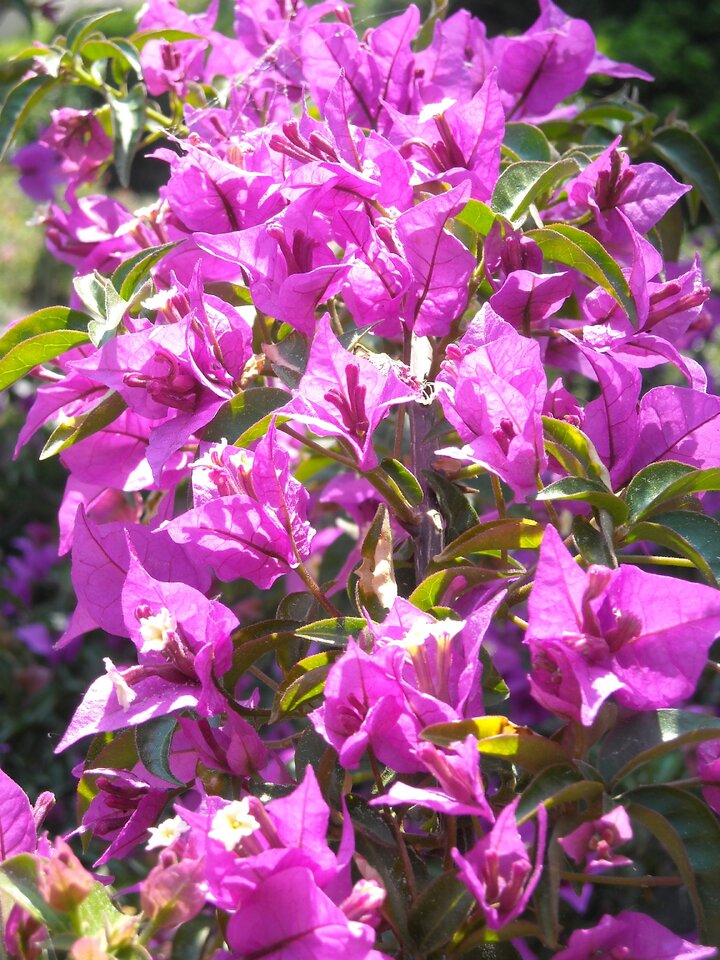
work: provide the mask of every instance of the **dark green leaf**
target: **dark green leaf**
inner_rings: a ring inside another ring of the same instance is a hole
[[[73,19],[73,23],[68,32],[66,41],[68,49],[73,53],[77,53],[85,38],[89,36],[100,23],[112,16],[122,12],[122,8],[114,8],[98,14],[94,13]]]
[[[419,610],[427,611],[441,604],[451,587],[453,599],[461,595],[464,591],[484,582],[497,579],[502,576],[516,575],[524,569],[509,558],[507,562],[496,556],[485,556],[475,565],[453,565],[432,574],[425,578],[410,595],[409,599]]]
[[[678,462],[664,461],[649,466],[640,471],[631,481],[625,494],[631,521],[640,520],[654,512],[663,505],[677,498],[700,492],[720,490],[720,469],[714,468],[700,470]]]
[[[613,568],[617,567],[617,560],[602,532],[591,525],[587,519],[577,515],[573,520],[572,527],[572,534],[577,548],[584,561],[589,564],[598,564]]]
[[[524,790],[516,814],[518,825],[531,818],[542,803],[548,809],[562,804],[580,801],[595,801],[601,799],[605,787],[601,781],[583,779],[577,771],[568,765],[562,766],[558,765],[541,771]]]
[[[84,43],[80,52],[83,58],[92,62],[103,59],[109,59],[117,61],[126,73],[133,69],[138,75],[142,75],[142,69],[137,52],[129,43],[108,39],[104,37],[100,38],[93,37]]]
[[[423,499],[424,493],[416,477],[401,463],[394,459],[387,458],[382,460],[380,466],[391,482],[392,486],[411,507],[418,507]]]
[[[688,474],[695,472],[693,467],[673,461],[662,461],[651,465],[638,472],[630,482],[625,493],[625,498],[628,506],[630,522],[634,522],[644,517],[652,508],[653,504],[663,501],[665,491]]]
[[[543,416],[542,418],[546,449],[548,453],[555,457],[568,473],[598,482],[606,487],[608,491],[612,490],[609,474],[591,440],[578,428],[564,420]]]
[[[203,960],[206,945],[216,933],[215,918],[204,914],[200,915],[182,924],[173,935],[170,960]]]
[[[480,647],[480,659],[482,666],[482,678],[483,702],[486,709],[507,699],[510,694],[509,688],[497,670],[490,654],[485,648]]]
[[[238,681],[248,668],[264,655],[294,640],[298,623],[293,621],[275,620],[268,620],[237,630],[233,635],[234,650],[232,668],[221,678],[225,689],[232,692]]]
[[[651,144],[652,149],[678,172],[683,180],[697,188],[714,220],[720,224],[720,177],[717,166],[711,154],[699,138],[689,130],[678,126],[664,128],[654,134]]]
[[[710,517],[689,511],[675,511],[655,516],[653,522],[641,521],[635,524],[626,535],[625,542],[651,541],[666,547],[691,560],[709,583],[716,585],[720,576],[720,522]]]
[[[60,423],[48,439],[39,457],[40,461],[58,454],[69,447],[96,433],[116,420],[128,405],[117,392],[110,392],[98,404],[89,411],[76,417],[69,418]]]
[[[122,263],[113,273],[111,279],[112,284],[124,300],[130,302],[142,287],[152,268],[172,249],[177,246],[177,242],[172,242],[142,250]]]
[[[454,872],[442,874],[431,882],[414,902],[408,918],[408,930],[421,956],[426,956],[449,945],[457,931],[461,926],[474,903],[474,899],[465,884],[461,882]]]
[[[313,701],[322,694],[330,668],[343,650],[327,650],[298,661],[285,677],[276,694],[270,722],[275,722],[290,714],[303,716],[314,705]]]
[[[0,162],[4,159],[14,139],[19,128],[30,111],[57,83],[57,79],[44,74],[30,76],[23,80],[10,91],[0,111]]]
[[[712,739],[720,739],[720,718],[673,709],[664,709],[635,715],[613,729],[603,740],[598,761],[599,770],[612,786],[643,765],[678,748]]]
[[[625,503],[618,497],[608,492],[607,487],[599,482],[577,477],[568,477],[555,482],[546,487],[538,494],[537,499],[541,501],[554,500],[572,500],[586,502],[597,508],[606,510],[617,524],[623,523],[627,519],[628,509]]]
[[[91,801],[98,793],[96,781],[97,776],[89,771],[99,768],[111,768],[119,770],[129,770],[138,762],[138,756],[133,729],[96,735],[91,742],[83,769],[83,773],[78,783],[77,792],[77,821],[82,819]],[[90,833],[82,834],[84,848],[89,844]]]
[[[300,627],[296,631],[297,635],[306,639],[333,646],[345,646],[349,637],[357,637],[361,630],[368,624],[364,618],[354,617],[340,617],[317,621]]]
[[[139,758],[150,773],[169,783],[176,785],[183,785],[172,772],[170,767],[169,756],[173,737],[178,725],[175,717],[168,715],[151,719],[135,727],[135,741]]]
[[[623,307],[633,325],[637,325],[637,310],[626,278],[620,266],[607,252],[600,242],[583,230],[567,224],[553,224],[553,226],[527,231],[526,235],[535,241],[540,247],[545,258],[572,267],[605,289]]]
[[[602,126],[615,132],[619,122],[622,124],[629,123],[636,119],[637,113],[630,106],[618,103],[603,101],[592,104],[585,108],[575,117],[575,121],[589,125]]]
[[[550,162],[552,153],[548,139],[540,128],[524,122],[511,122],[506,124],[503,145],[513,155],[513,159],[519,160],[540,161]]]
[[[459,489],[457,485],[440,474],[433,471],[425,471],[424,475],[427,482],[437,499],[440,511],[445,521],[445,537],[451,541],[455,539],[471,527],[479,523],[478,515],[467,496]]]
[[[522,221],[531,204],[551,191],[559,184],[580,172],[580,167],[574,158],[564,158],[553,163],[531,160],[524,160],[510,165],[501,174],[494,188],[491,201],[492,210],[515,223]]]
[[[237,444],[247,432],[275,410],[289,402],[291,395],[286,391],[272,387],[258,387],[243,391],[223,405],[204,431],[203,440],[215,442],[225,438]]]
[[[505,518],[499,520],[482,523],[470,528],[458,537],[434,558],[428,570],[431,574],[440,567],[451,564],[455,559],[479,553],[489,553],[496,555],[506,549],[534,549],[540,546],[544,530],[542,526],[532,519]]]
[[[273,370],[282,382],[291,389],[296,389],[299,385],[306,368],[308,359],[308,347],[307,338],[297,331],[294,330],[277,343],[263,345],[263,351],[271,362]]]
[[[114,152],[113,153],[115,165],[120,183],[125,187],[129,187],[130,172],[137,147],[144,133],[146,109],[146,93],[143,84],[137,84],[126,96],[119,96],[113,93],[106,94],[112,121]]]
[[[624,803],[631,817],[638,820],[658,838],[675,862],[691,900],[703,943],[720,947],[720,823],[705,803],[690,793],[674,788],[662,786],[637,788],[624,796]]]

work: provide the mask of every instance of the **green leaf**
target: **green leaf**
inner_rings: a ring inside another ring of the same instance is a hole
[[[506,217],[514,223],[521,223],[531,204],[580,171],[577,161],[572,158],[564,158],[553,163],[549,163],[535,160],[525,160],[511,164],[501,174],[494,188],[491,200],[491,207],[494,212]]]
[[[661,129],[655,133],[651,142],[651,147],[662,159],[676,170],[682,179],[696,187],[715,221],[720,223],[720,174],[711,153],[698,137],[689,130],[677,126]]]
[[[482,666],[482,677],[481,684],[483,692],[483,702],[486,709],[507,699],[510,694],[509,688],[496,668],[493,660],[486,648],[481,646],[479,655]]]
[[[629,106],[614,102],[601,101],[590,105],[575,116],[575,121],[589,125],[601,126],[614,132],[617,131],[618,123],[623,124],[629,123],[636,119],[637,112],[632,110]]]
[[[557,459],[566,471],[572,475],[599,482],[610,492],[612,488],[609,474],[590,438],[578,428],[564,420],[543,416],[542,420],[546,451]]]
[[[82,57],[87,60],[93,62],[104,59],[116,60],[126,72],[133,70],[141,77],[142,69],[138,54],[134,47],[129,43],[115,39],[111,40],[105,37],[94,37],[87,40],[83,45],[80,51]]]
[[[664,709],[633,716],[612,729],[602,742],[597,766],[612,787],[635,770],[669,752],[689,745],[720,738],[720,718],[707,715],[672,709]]]
[[[277,620],[266,620],[237,630],[233,635],[234,650],[232,668],[221,678],[225,689],[232,692],[240,678],[252,664],[266,654],[293,641],[299,624],[295,621]]]
[[[572,267],[605,289],[624,309],[632,323],[637,327],[637,310],[626,278],[620,266],[606,251],[602,244],[588,233],[576,227],[566,224],[553,224],[553,226],[527,231],[525,235],[534,240],[540,247],[545,258]]]
[[[613,568],[617,567],[617,560],[602,532],[591,525],[587,519],[577,515],[573,520],[572,527],[572,534],[578,551],[585,562],[589,564],[597,564]]]
[[[490,553],[497,556],[502,550],[515,549],[536,549],[541,544],[544,528],[534,520],[513,518],[505,518],[499,520],[478,524],[464,532],[433,558],[427,570],[433,574],[437,569],[452,563],[456,559],[479,553]]]
[[[40,460],[47,459],[58,454],[69,447],[96,433],[116,420],[128,405],[117,392],[110,392],[95,406],[87,412],[76,417],[68,418],[59,424],[48,439],[39,456]]]
[[[105,886],[101,882],[96,882],[85,899],[77,906],[77,916],[84,936],[91,936],[107,930],[112,930],[125,915],[114,905]]]
[[[690,793],[674,788],[655,785],[636,789],[624,795],[623,801],[630,816],[641,823],[657,837],[675,862],[691,900],[703,943],[720,947],[720,823],[704,802]]]
[[[292,399],[291,394],[278,388],[270,387],[258,387],[243,391],[223,405],[213,419],[204,430],[202,438],[206,441],[217,442],[224,438],[232,441],[236,445],[240,445],[247,432],[260,423],[275,410],[284,405]]]
[[[44,74],[30,76],[23,80],[10,91],[0,111],[0,162],[4,159],[16,135],[19,128],[33,107],[58,83],[57,79]]]
[[[689,511],[675,511],[656,516],[654,522],[642,521],[635,524],[626,535],[625,542],[650,541],[660,544],[691,560],[710,584],[717,585],[720,575],[720,522],[711,517]]]
[[[167,28],[161,28],[138,32],[131,35],[128,39],[140,52],[148,42],[155,40],[161,40],[171,43],[187,40],[206,40],[207,38],[195,33],[179,29]]]
[[[49,306],[33,313],[16,323],[0,336],[0,358],[4,357],[14,347],[31,338],[41,334],[64,330],[85,331],[89,318],[86,314],[63,306]]]
[[[382,460],[380,466],[390,481],[393,487],[409,506],[416,507],[422,502],[424,495],[422,488],[416,477],[398,460],[387,458]]]
[[[487,236],[496,220],[495,214],[488,205],[478,200],[471,199],[459,214],[457,214],[454,219],[460,223],[468,227],[476,233],[482,236]]]
[[[540,161],[549,162],[552,157],[552,150],[548,139],[540,128],[525,122],[512,122],[506,123],[503,143],[503,147],[510,152],[515,160]]]
[[[288,673],[276,693],[270,722],[275,722],[291,714],[295,716],[304,716],[317,698],[322,695],[330,668],[343,650],[327,650],[298,661]]]
[[[447,946],[463,923],[474,903],[474,899],[465,884],[460,881],[455,872],[441,874],[425,888],[414,902],[408,918],[408,931],[415,944],[420,956],[426,956]]]
[[[85,306],[97,319],[105,319],[106,287],[110,281],[96,270],[91,273],[73,278],[74,290]]]
[[[467,496],[459,489],[457,485],[439,473],[432,471],[425,471],[424,476],[437,499],[441,514],[446,523],[445,530],[445,535],[448,540],[452,541],[471,527],[479,523],[478,515]]]
[[[424,729],[421,734],[422,738],[443,747],[472,735],[478,739],[478,750],[482,754],[506,760],[533,772],[538,772],[548,767],[560,764],[567,765],[570,759],[560,744],[539,735],[526,727],[516,725],[503,716],[487,716],[463,721],[435,724]]]
[[[628,486],[625,496],[629,510],[629,520],[633,522],[644,518],[664,504],[677,498],[699,492],[720,490],[720,469],[714,468],[699,470],[685,464],[673,461],[663,461],[650,465],[642,470],[633,478]]]
[[[151,718],[135,728],[135,742],[139,758],[150,773],[171,784],[182,786],[182,781],[178,780],[172,772],[169,763],[169,755],[173,737],[178,725],[176,718],[170,715]]]
[[[628,517],[628,508],[622,499],[608,492],[607,487],[601,483],[583,478],[569,477],[555,482],[544,488],[537,496],[538,501],[570,500],[586,502],[597,508],[606,510],[617,524],[622,524]]]
[[[601,799],[605,788],[601,781],[584,779],[576,770],[568,765],[559,765],[542,770],[523,791],[515,816],[519,825],[533,816],[541,804],[548,809],[557,806],[582,800],[591,802]]]
[[[14,348],[0,360],[0,390],[17,381],[35,367],[66,352],[76,346],[88,342],[89,338],[87,334],[79,331],[62,330],[40,335],[29,339]]]
[[[307,338],[298,331],[293,330],[277,343],[263,344],[262,350],[271,362],[273,371],[285,385],[291,389],[296,389],[299,385],[306,368],[308,359],[308,347]]]
[[[25,853],[6,859],[0,866],[0,891],[8,895],[13,901],[24,909],[36,920],[44,924],[52,931],[68,929],[70,920],[46,904],[38,889],[38,869],[35,857]]]
[[[367,625],[367,621],[363,618],[355,617],[337,617],[318,621],[299,627],[295,633],[302,638],[333,646],[345,646],[350,636],[356,637]]]
[[[121,264],[113,273],[111,279],[112,284],[124,300],[130,302],[142,287],[151,270],[169,251],[177,246],[178,242],[172,242],[142,250]]]
[[[0,390],[5,388],[23,376],[36,366],[56,357],[75,346],[88,341],[88,336],[85,330],[89,317],[82,313],[63,307],[49,307],[32,314],[11,327],[0,339]]]
[[[77,53],[84,40],[90,35],[98,25],[108,18],[122,12],[122,8],[114,8],[103,12],[91,14],[77,18],[73,18],[73,23],[68,32],[66,41],[68,49],[73,53]]]
[[[441,604],[452,586],[454,599],[467,590],[481,583],[497,579],[505,575],[516,575],[525,569],[510,558],[505,562],[494,556],[484,556],[477,565],[453,565],[432,574],[425,578],[410,595],[409,599],[419,610],[427,611]]]
[[[143,84],[137,84],[126,96],[119,96],[113,93],[107,93],[107,102],[110,109],[112,124],[114,149],[113,153],[115,165],[121,186],[129,187],[130,173],[136,150],[144,131],[146,108],[146,93]]]

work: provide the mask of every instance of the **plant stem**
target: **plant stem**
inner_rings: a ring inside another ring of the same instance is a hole
[[[386,821],[395,835],[406,878],[411,899],[415,899],[417,893],[414,874],[403,835],[393,810],[386,806],[384,809]],[[383,782],[377,759],[372,748],[368,747],[367,751],[376,785],[379,791],[383,792],[385,788]]]
[[[561,871],[560,875],[563,880],[571,882],[646,888],[659,887],[682,886],[683,882],[682,878],[674,876],[665,876],[655,877],[651,876],[635,877],[622,877],[602,875],[591,875],[565,871]]]
[[[295,569],[305,585],[313,596],[333,618],[340,617],[341,613],[324,594],[315,580],[307,569],[302,561],[298,558],[298,565]]]
[[[618,557],[619,563],[627,563],[642,564],[664,566],[672,566],[688,568],[692,568],[695,566],[693,562],[686,558],[680,558],[660,556],[652,556],[629,554],[623,554]]]

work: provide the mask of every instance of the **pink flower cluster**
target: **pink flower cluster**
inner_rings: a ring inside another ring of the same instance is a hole
[[[134,918],[108,911],[103,926],[74,926],[72,960],[102,960],[151,943],[160,958],[186,922],[204,916],[214,932],[212,960],[378,960],[512,939],[563,958],[699,958],[715,956],[639,912],[574,917],[561,933],[538,900],[544,887],[594,882],[609,870],[636,870],[632,822],[644,785],[617,786],[609,741],[643,715],[687,717],[720,625],[717,552],[702,496],[720,488],[720,404],[700,363],[680,350],[696,334],[710,295],[700,262],[665,264],[655,229],[690,189],[657,162],[635,163],[610,122],[604,143],[572,141],[588,76],[649,79],[641,70],[603,57],[588,24],[541,0],[539,19],[524,34],[488,38],[483,24],[463,10],[423,31],[414,5],[359,37],[345,3],[240,0],[231,37],[216,29],[217,5],[190,17],[168,0],[151,0],[140,19],[139,66],[149,95],[170,103],[169,138],[152,155],[169,175],[155,204],[133,212],[115,197],[78,189],[100,177],[116,148],[99,112],[58,109],[39,141],[14,156],[28,194],[50,202],[43,216],[49,249],[76,269],[72,308],[87,312],[87,336],[46,365],[17,448],[47,425],[69,475],[59,519],[61,553],[70,553],[77,607],[59,646],[94,630],[127,640],[88,689],[57,749],[94,737],[82,775],[80,833],[100,844],[96,866],[151,851]],[[99,885],[63,844],[40,838],[25,794],[6,777],[0,797],[2,859],[29,855],[47,914],[19,900],[4,935],[10,957],[36,956],[58,913],[76,916]],[[445,896],[450,920],[442,939],[422,918]],[[162,100],[147,111],[148,132],[156,138]],[[708,745],[699,770],[716,759]]]

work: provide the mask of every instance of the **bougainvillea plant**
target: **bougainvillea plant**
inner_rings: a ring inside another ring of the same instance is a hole
[[[59,519],[61,552],[70,554],[77,607],[58,646],[98,632],[107,649],[57,749],[80,751],[77,838],[49,838],[41,823],[53,797],[33,798],[0,773],[0,894],[4,953],[11,958],[250,960],[531,957],[701,960],[720,946],[720,726],[713,644],[720,631],[720,524],[712,515],[720,488],[720,402],[695,351],[714,328],[702,263],[678,260],[684,218],[720,212],[720,182],[708,152],[684,126],[649,115],[634,97],[644,71],[601,55],[590,26],[542,0],[537,21],[520,35],[492,37],[467,11],[422,20],[415,5],[360,35],[344,2],[237,0],[231,36],[216,28],[217,6],[189,16],[168,0],[150,0],[132,37],[106,36],[106,14],[79,19],[64,37],[21,53],[27,70],[0,114],[2,152],[44,96],[85,91],[85,107],[58,107],[37,139],[11,155],[25,190],[38,200],[50,250],[76,270],[69,306],[48,307],[14,324],[0,337],[0,388],[30,376],[39,384],[17,447],[49,427],[42,457],[59,456],[69,475]],[[107,189],[110,168],[125,185],[137,150],[148,150],[167,182],[137,211]],[[610,77],[614,94],[593,99],[582,91],[591,75]]]

